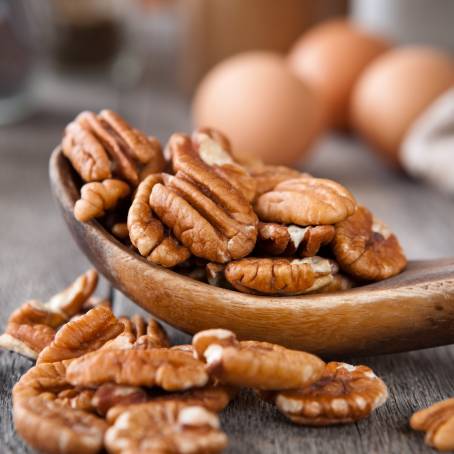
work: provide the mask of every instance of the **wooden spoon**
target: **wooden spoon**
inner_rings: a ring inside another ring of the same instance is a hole
[[[240,338],[267,341],[327,356],[377,354],[404,351],[454,343],[454,259],[410,262],[406,270],[396,277],[377,283],[338,293],[288,297],[255,296],[215,287],[192,279],[148,262],[139,255],[120,243],[96,221],[81,224],[73,217],[73,206],[79,195],[69,163],[58,148],[53,152],[50,162],[50,178],[54,194],[61,208],[65,221],[78,244],[99,271],[118,289],[147,311],[162,320],[188,333],[210,328],[226,328],[236,332]]]

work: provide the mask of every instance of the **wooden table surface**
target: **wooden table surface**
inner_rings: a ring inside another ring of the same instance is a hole
[[[47,160],[51,150],[59,140],[63,126],[78,111],[85,108],[96,109],[106,106],[120,109],[142,127],[164,139],[174,130],[187,130],[190,126],[187,105],[175,95],[149,92],[141,96],[131,96],[127,105],[100,86],[96,89],[82,91],[69,102],[62,102],[58,88],[48,92],[43,86],[42,96],[46,101],[37,115],[19,125],[0,128],[0,329],[4,327],[9,313],[27,298],[46,298],[62,288],[89,266],[68,233],[51,197],[47,174]],[[408,429],[408,419],[415,410],[454,395],[454,347],[442,347],[423,351],[369,358],[346,359],[355,364],[361,362],[373,368],[389,385],[390,397],[387,403],[369,418],[357,424],[328,428],[303,428],[290,424],[270,406],[256,399],[251,393],[245,392],[225,410],[221,417],[223,426],[229,437],[230,443],[227,453],[419,453],[433,452],[424,445],[422,436]],[[339,180],[353,191],[357,198],[390,224],[400,239],[410,259],[454,256],[454,200],[385,168],[366,147],[350,137],[330,136],[322,141],[306,168],[317,175]],[[0,452],[17,454],[33,452],[15,434],[11,416],[11,387],[33,363],[14,353],[0,351]],[[115,309],[117,313],[135,311],[133,305],[120,295],[115,295]],[[172,340],[183,343],[189,337],[172,329]]]

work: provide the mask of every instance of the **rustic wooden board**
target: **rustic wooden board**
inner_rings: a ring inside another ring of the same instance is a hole
[[[419,352],[362,359],[364,363],[372,367],[384,378],[390,389],[390,400],[374,416],[360,423],[343,427],[311,429],[293,426],[268,405],[256,399],[252,393],[244,393],[222,414],[222,423],[230,439],[229,453],[330,453],[427,453],[432,451],[424,446],[421,435],[408,429],[408,418],[414,410],[438,400],[454,395],[454,347],[443,347]],[[3,328],[9,313],[27,297],[45,298],[60,289],[89,265],[71,239],[51,199],[47,178],[47,157],[58,139],[64,116],[57,121],[54,117],[42,116],[21,126],[3,129],[0,134],[0,284],[0,328]],[[361,146],[347,138],[336,137],[323,141],[320,152],[309,167],[316,174],[338,179],[348,186],[366,204],[389,223],[399,235],[410,258],[431,258],[454,255],[454,204],[452,200],[401,176],[384,170]],[[20,454],[31,452],[15,434],[10,414],[11,406],[10,391],[20,375],[31,366],[32,362],[12,353],[0,351],[0,453]],[[130,312],[136,309],[117,294],[116,312]],[[175,342],[186,342],[189,337],[172,330],[172,337]]]

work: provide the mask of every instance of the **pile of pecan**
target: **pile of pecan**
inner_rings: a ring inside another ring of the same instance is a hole
[[[358,283],[382,280],[397,274],[406,267],[406,259],[395,235],[365,207],[358,205],[352,194],[339,183],[280,166],[270,166],[256,160],[242,160],[234,155],[228,139],[218,131],[207,128],[198,129],[190,136],[178,133],[171,136],[163,152],[158,140],[143,133],[132,127],[116,113],[105,109],[102,113],[83,112],[66,128],[61,149],[81,178],[80,198],[74,206],[75,217],[83,223],[96,218],[121,241],[151,262],[197,278],[211,284],[262,295],[294,295],[345,290]]]
[[[233,332],[222,329],[205,330],[195,335],[191,345],[170,346],[167,335],[159,323],[152,319],[145,321],[141,316],[117,317],[113,314],[109,301],[92,298],[97,282],[97,273],[91,270],[78,278],[70,287],[45,302],[27,301],[10,316],[5,333],[0,336],[0,346],[36,360],[36,364],[23,375],[13,389],[13,415],[17,433],[32,447],[44,453],[88,454],[106,451],[115,454],[165,453],[170,454],[218,453],[226,447],[228,439],[220,426],[218,415],[236,396],[241,388],[254,389],[258,399],[262,398],[295,423],[310,426],[351,423],[366,417],[387,400],[387,386],[367,367],[335,362],[326,363],[315,355],[264,342],[238,340]]]

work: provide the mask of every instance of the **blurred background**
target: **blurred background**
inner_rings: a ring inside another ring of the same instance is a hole
[[[4,185],[18,165],[36,165],[42,172],[52,149],[59,143],[65,125],[82,110],[115,109],[135,126],[166,141],[174,130],[190,131],[194,125],[213,125],[230,136],[236,153],[258,154],[268,163],[294,165],[321,176],[342,181],[379,214],[391,216],[398,234],[404,234],[412,217],[401,206],[421,203],[440,204],[440,212],[453,224],[454,218],[444,207],[451,206],[454,183],[454,70],[452,57],[454,49],[454,4],[453,0],[267,0],[41,0],[0,0],[0,166]],[[401,240],[414,256],[433,256],[447,250],[442,234],[435,249]]]

